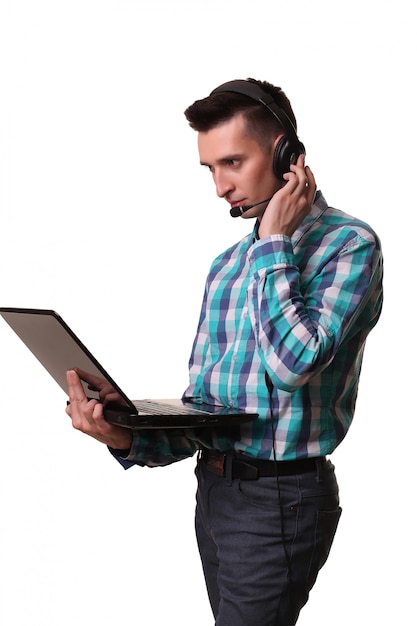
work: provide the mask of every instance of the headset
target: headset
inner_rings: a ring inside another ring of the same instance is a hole
[[[245,80],[235,80],[225,83],[219,86],[212,91],[210,95],[222,92],[235,92],[246,96],[264,105],[274,116],[279,122],[284,131],[284,135],[278,142],[274,152],[273,163],[273,172],[278,179],[284,180],[283,176],[290,170],[290,165],[296,162],[300,154],[305,154],[305,148],[302,142],[298,138],[295,127],[285,112],[277,105],[272,96],[263,89],[256,83]]]

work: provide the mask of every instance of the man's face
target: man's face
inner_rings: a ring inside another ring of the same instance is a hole
[[[243,117],[240,113],[228,121],[206,132],[198,132],[198,146],[201,164],[208,167],[212,174],[218,196],[226,199],[232,207],[254,204],[272,196],[283,184],[274,176],[272,163],[274,149],[278,139],[274,143],[270,151],[266,152],[256,140],[247,134]],[[244,212],[243,217],[260,217],[266,209],[266,203]]]

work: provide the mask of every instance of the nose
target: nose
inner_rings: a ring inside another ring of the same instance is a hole
[[[233,190],[233,185],[226,173],[220,169],[216,169],[216,170],[213,174],[213,179],[215,184],[216,190],[217,195],[222,198],[226,196],[229,192]]]

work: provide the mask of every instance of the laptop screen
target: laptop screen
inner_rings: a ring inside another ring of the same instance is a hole
[[[51,310],[0,308],[0,314],[65,392],[68,396],[68,388],[66,378],[66,372],[70,369],[77,370],[81,378],[86,396],[90,398],[99,399],[99,394],[97,388],[93,383],[95,379],[105,380],[115,393],[121,396],[123,403],[135,411],[133,404],[120,388],[57,313]]]

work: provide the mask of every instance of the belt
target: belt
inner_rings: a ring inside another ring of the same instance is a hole
[[[227,476],[233,479],[238,478],[244,480],[255,480],[261,477],[284,476],[306,473],[312,471],[317,471],[319,464],[324,464],[326,457],[319,457],[302,459],[291,461],[272,461],[250,458],[242,455],[226,454],[204,448],[202,448],[200,458],[209,471],[219,476]]]

